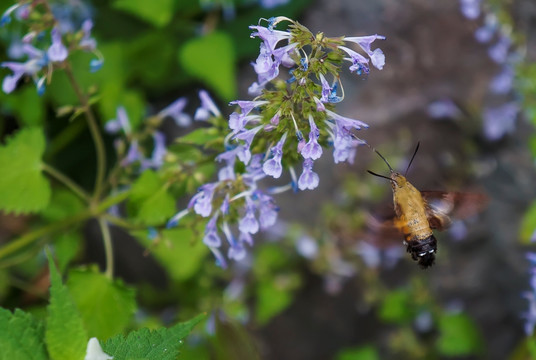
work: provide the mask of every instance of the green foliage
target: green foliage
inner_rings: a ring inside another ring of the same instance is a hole
[[[12,360],[16,359],[35,360],[47,360],[48,358],[43,341],[44,335],[44,326],[43,322],[37,320],[30,314],[28,314],[17,308],[14,313],[4,309],[0,308],[0,345],[0,360]]]
[[[62,283],[61,277],[58,272],[51,256],[48,255],[51,285],[50,290],[50,302],[47,308],[47,313],[45,337],[47,348],[51,359],[56,360],[65,360],[82,359],[84,356],[88,337],[83,325],[83,321],[77,308],[67,289]]]
[[[112,281],[103,274],[99,272],[97,268],[88,269],[72,270],[69,274],[67,285],[70,293],[81,315],[89,337],[96,337],[103,340],[108,338],[120,332],[124,331],[136,309],[135,294],[134,289],[127,287],[119,280]]]
[[[415,315],[412,309],[412,299],[410,291],[406,289],[399,289],[386,294],[379,310],[379,317],[384,321],[390,323],[397,323],[402,324],[411,321]]]
[[[129,211],[136,222],[150,226],[164,223],[172,217],[176,210],[174,197],[167,191],[167,187],[164,181],[152,170],[145,170],[142,174],[135,182],[132,187],[132,191],[129,200]]]
[[[235,66],[236,56],[232,39],[226,33],[220,32],[214,32],[210,34],[202,37],[189,40],[180,50],[179,55],[180,62],[187,72],[201,80],[208,85],[225,100],[229,101],[235,98],[237,89],[236,81]]]
[[[380,358],[377,349],[372,346],[365,346],[363,347],[359,347],[355,348],[345,349],[339,352],[336,357],[336,360],[379,360]]]
[[[48,205],[51,195],[51,191],[49,183],[42,173],[42,165],[41,161],[45,148],[45,138],[41,128],[25,128],[7,139],[5,145],[0,148],[0,169],[2,169],[2,176],[0,176],[0,209],[7,212],[22,213],[36,212],[43,209]]]
[[[530,206],[526,211],[522,219],[520,230],[520,238],[523,243],[530,243],[531,239],[533,235],[536,230],[536,202],[533,202]]]
[[[112,6],[130,13],[148,22],[157,27],[161,27],[167,25],[173,17],[174,0],[154,0],[150,1],[142,0],[116,0]]]
[[[480,334],[473,321],[468,316],[461,314],[443,314],[439,319],[439,330],[440,334],[437,343],[438,350],[442,355],[449,356],[461,356],[480,353],[482,349],[482,341]]]
[[[105,342],[102,346],[104,352],[113,356],[115,360],[131,359],[162,360],[175,360],[179,354],[179,351],[183,344],[184,339],[200,321],[202,321],[206,315],[202,314],[186,322],[180,323],[169,328],[161,328],[157,330],[153,330],[143,329],[131,332],[126,337],[122,335],[117,335]]]

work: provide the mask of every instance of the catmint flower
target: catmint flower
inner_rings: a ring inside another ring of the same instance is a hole
[[[313,161],[310,159],[306,159],[303,164],[303,171],[301,175],[298,180],[298,186],[300,190],[310,189],[311,190],[315,189],[319,183],[319,175],[312,171],[313,165]]]
[[[484,133],[487,139],[494,141],[500,139],[505,135],[514,131],[515,129],[515,122],[517,115],[520,110],[518,102],[513,101],[494,108],[489,108],[485,109],[483,114],[484,126]]]
[[[374,35],[358,37],[344,37],[343,41],[353,42],[360,46],[363,51],[370,57],[372,63],[377,69],[382,70],[385,63],[385,56],[380,48],[373,50],[370,49],[371,44],[377,39],[384,40],[386,37],[376,34]]]
[[[265,174],[272,177],[277,178],[281,177],[282,170],[282,166],[281,162],[283,154],[283,146],[287,136],[287,133],[284,133],[280,140],[275,146],[270,149],[271,154],[271,158],[265,161],[262,168]]]
[[[251,156],[250,147],[257,132],[262,129],[262,125],[251,129],[243,131],[237,134],[232,138],[242,140],[244,141],[244,146],[245,156],[243,160],[241,159],[245,164],[247,164],[251,158]]]
[[[128,116],[124,107],[121,106],[117,108],[116,119],[109,120],[105,125],[105,129],[107,133],[113,134],[117,133],[122,129],[127,136],[131,133],[131,126],[129,121]]]
[[[253,234],[257,233],[259,229],[259,223],[255,217],[255,213],[256,207],[252,200],[248,197],[246,197],[246,209],[244,217],[240,219],[239,224],[239,229],[241,232]]]
[[[308,259],[313,259],[317,257],[318,251],[318,246],[315,240],[309,236],[303,234],[297,241],[295,245],[298,253],[302,256]]]
[[[367,124],[359,120],[344,117],[329,110],[326,110],[326,115],[327,113],[328,119],[334,120],[337,126],[344,129],[349,130],[354,129],[359,130],[363,127],[366,128],[370,127]]]
[[[63,46],[61,34],[57,28],[51,30],[52,43],[47,52],[48,57],[50,61],[55,62],[61,62],[65,60],[68,55],[68,51],[64,44]]]
[[[165,143],[165,137],[162,132],[156,131],[153,135],[154,147],[151,158],[143,161],[143,168],[151,167],[156,169],[160,168],[163,164],[165,155],[166,155],[167,151]]]
[[[259,207],[258,205],[259,213],[259,220],[261,229],[266,229],[272,226],[276,223],[277,218],[279,209],[275,203],[273,197],[269,195],[259,192],[255,195],[259,198]]]
[[[94,59],[90,60],[90,72],[93,73],[101,69],[104,63],[104,60],[102,59]]]
[[[325,78],[322,74],[319,74],[322,86],[322,94],[321,101],[325,103],[337,103],[343,101],[342,97],[340,97],[336,95],[337,87],[337,83],[334,83],[331,87]]]
[[[184,97],[180,97],[168,106],[159,112],[158,116],[162,118],[166,117],[170,117],[173,119],[177,126],[182,127],[188,127],[191,123],[191,119],[189,115],[184,112],[184,108],[186,107],[187,103],[187,99]]]
[[[461,113],[461,112],[457,105],[450,99],[447,98],[445,99],[438,100],[431,103],[427,106],[427,114],[431,117],[436,119],[447,118],[457,118]]]
[[[217,220],[218,216],[216,213],[209,221],[206,226],[205,230],[205,234],[202,242],[210,248],[216,248],[221,246],[221,240],[218,234],[217,227]]]
[[[251,34],[251,37],[258,37],[262,39],[267,49],[271,53],[273,53],[278,43],[283,40],[288,40],[292,37],[290,32],[271,29],[258,25],[256,26],[251,25],[249,28],[256,31]]]
[[[476,40],[482,43],[488,43],[493,37],[498,28],[498,20],[495,15],[490,13],[486,15],[484,25],[476,30],[474,34]]]
[[[471,19],[475,19],[479,17],[480,13],[480,6],[481,0],[460,0],[460,9],[462,13],[466,18]]]
[[[338,48],[346,52],[351,58],[345,58],[343,59],[352,62],[352,64],[349,69],[352,72],[354,72],[359,75],[366,74],[370,73],[369,72],[368,62],[370,61],[360,54],[353,50],[343,46],[338,46]]]
[[[488,49],[488,54],[491,59],[497,63],[501,64],[505,62],[508,55],[508,51],[511,44],[511,38],[503,34],[499,38],[496,44],[495,44]]]
[[[243,116],[247,116],[254,108],[256,108],[260,107],[269,103],[268,101],[263,101],[259,100],[255,101],[243,100],[237,100],[229,103],[229,105],[237,105],[241,108],[241,113]]]
[[[218,183],[208,183],[200,187],[198,193],[192,197],[188,205],[188,209],[194,208],[194,212],[204,217],[208,217],[212,211],[212,201],[217,184]]]
[[[28,75],[33,77],[36,84],[40,81],[37,80],[37,73],[48,63],[48,59],[46,53],[28,44],[24,44],[22,47],[23,52],[30,58],[24,63],[14,62],[4,62],[0,64],[0,66],[10,69],[14,73],[5,77],[2,84],[3,91],[6,93],[10,93],[15,89],[18,82],[23,75]]]
[[[269,9],[277,7],[283,5],[287,4],[290,1],[288,0],[259,0],[259,2],[260,6],[266,9]]]
[[[239,261],[245,258],[246,254],[246,251],[242,243],[234,238],[227,222],[224,220],[222,227],[224,233],[230,246],[228,252],[228,258],[234,260]]]
[[[137,161],[141,161],[143,158],[143,154],[139,151],[138,142],[135,138],[131,143],[129,147],[129,149],[126,156],[121,162],[121,166],[127,166]]]
[[[3,26],[11,22],[11,14],[21,6],[21,4],[15,4],[11,6],[2,14],[2,15],[0,19],[0,26]]]
[[[82,23],[82,27],[83,36],[79,43],[80,48],[84,49],[85,50],[92,51],[96,49],[96,41],[95,39],[91,37],[91,31],[93,27],[93,23],[91,19],[87,19]]]
[[[246,124],[251,123],[258,123],[262,118],[260,115],[254,114],[244,116],[244,114],[240,114],[233,112],[229,117],[229,127],[235,134],[246,130],[245,128]]]
[[[253,239],[250,233],[241,231],[239,234],[239,236],[238,241],[243,244],[243,243],[247,243],[249,246],[253,246]]]
[[[209,248],[215,257],[216,259],[216,265],[224,269],[227,268],[227,263],[224,257],[221,253],[219,249],[214,247],[209,247]]]
[[[490,90],[497,94],[505,94],[509,92],[512,88],[515,74],[513,69],[509,64],[503,67],[502,71],[493,78],[490,83]]]
[[[199,120],[204,121],[208,120],[210,116],[218,117],[222,115],[221,114],[218,108],[213,101],[206,90],[199,90],[199,97],[201,101],[201,105],[196,111],[194,116],[194,120]]]
[[[305,159],[310,159],[315,160],[321,157],[322,153],[322,147],[318,144],[317,140],[319,136],[319,131],[314,121],[312,116],[309,116],[310,129],[309,136],[309,140],[303,147],[300,152]]]

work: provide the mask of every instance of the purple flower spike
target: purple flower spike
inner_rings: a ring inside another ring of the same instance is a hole
[[[263,163],[263,170],[266,175],[271,176],[275,178],[280,178],[282,171],[282,166],[281,162],[283,153],[283,146],[287,136],[287,133],[285,133],[274,147],[271,148],[272,157]]]
[[[47,52],[48,57],[50,61],[55,62],[61,62],[65,60],[68,56],[68,52],[67,48],[63,45],[62,41],[61,34],[57,28],[54,28],[51,33],[52,40],[52,44],[49,48]]]
[[[193,196],[188,205],[189,209],[193,207],[195,212],[203,217],[207,217],[211,214],[212,210],[212,201],[217,183],[209,183],[200,187],[199,192]]]
[[[205,234],[203,239],[203,243],[209,247],[212,248],[216,248],[221,246],[221,240],[218,234],[217,227],[217,219],[218,215],[214,215],[207,224],[205,230]]]
[[[315,189],[319,183],[319,175],[312,171],[313,163],[312,159],[305,159],[303,166],[303,172],[298,180],[298,186],[300,190],[310,189],[311,190]]]
[[[311,130],[309,134],[309,140],[301,150],[301,153],[304,158],[307,159],[315,160],[321,157],[322,153],[322,147],[318,144],[317,140],[319,136],[319,131],[312,117],[313,116],[309,116],[309,121]]]
[[[180,97],[168,106],[159,112],[158,115],[160,117],[164,117],[168,116],[172,118],[178,127],[188,127],[191,123],[191,119],[189,115],[184,112],[184,110],[187,104],[187,99],[184,97]]]
[[[253,234],[257,233],[259,229],[259,223],[255,217],[255,213],[256,207],[252,200],[248,197],[246,200],[246,211],[244,216],[239,222],[239,229],[241,232]]]

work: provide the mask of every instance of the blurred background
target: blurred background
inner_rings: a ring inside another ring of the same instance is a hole
[[[437,264],[424,271],[406,254],[401,237],[377,239],[370,220],[393,205],[389,182],[369,175],[367,169],[384,175],[389,171],[379,157],[364,146],[358,149],[354,164],[334,164],[330,155],[322,157],[315,168],[321,179],[317,190],[283,194],[275,199],[280,207],[279,223],[269,232],[258,237],[248,259],[225,270],[217,268],[198,240],[176,238],[170,248],[152,245],[113,227],[117,276],[136,287],[140,309],[132,326],[157,326],[204,311],[210,314],[207,324],[189,339],[184,359],[448,359],[529,359],[524,328],[529,304],[522,294],[531,290],[531,267],[526,257],[536,225],[535,140],[534,136],[536,75],[536,4],[533,0],[499,1],[292,0],[278,4],[265,1],[87,1],[60,1],[58,7],[93,14],[95,34],[106,65],[93,77],[79,73],[82,83],[98,87],[98,115],[102,122],[114,118],[118,103],[125,106],[134,124],[183,95],[189,99],[188,110],[192,114],[198,105],[197,91],[206,88],[226,115],[232,112],[229,101],[250,98],[246,89],[257,78],[250,64],[258,54],[259,39],[250,39],[249,25],[280,14],[298,20],[314,33],[323,32],[327,36],[361,36],[381,33],[387,40],[374,42],[386,55],[386,66],[363,77],[343,72],[345,98],[337,112],[371,125],[359,135],[382,153],[394,168],[404,172],[417,142],[421,145],[407,177],[417,189],[486,194],[489,203],[468,217],[454,220],[450,230],[438,234]],[[58,73],[43,98],[27,87],[10,96],[0,95],[1,135],[6,136],[22,125],[43,124],[51,138],[49,155],[56,166],[84,186],[91,187],[94,161],[90,136],[66,117],[55,118],[55,110],[74,101],[65,79]],[[37,284],[45,262],[38,257],[12,267],[2,268],[1,305],[39,309],[42,301]],[[73,251],[74,264],[105,263],[99,231],[91,220],[85,225]],[[0,243],[27,230],[29,217],[0,214]],[[170,123],[162,125],[171,139],[190,131]],[[4,54],[10,50],[12,33],[3,31]],[[109,154],[113,153],[113,137],[106,138]],[[4,9],[12,2],[0,1]],[[186,197],[177,208],[186,206]]]

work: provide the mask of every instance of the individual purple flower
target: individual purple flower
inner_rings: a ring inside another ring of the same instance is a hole
[[[250,197],[246,197],[246,207],[245,205],[246,210],[244,216],[240,219],[239,224],[239,229],[241,232],[253,234],[257,233],[259,229],[259,223],[255,217],[255,213],[256,207]]]
[[[153,135],[154,144],[154,148],[150,159],[147,159],[142,162],[143,168],[147,168],[149,167],[157,169],[163,165],[164,159],[167,152],[165,141],[165,137],[162,132],[156,131]]]
[[[309,118],[310,128],[309,136],[309,140],[301,150],[301,153],[304,158],[307,159],[315,160],[321,157],[322,153],[322,147],[319,145],[317,140],[319,136],[319,132],[318,128],[315,123],[312,116],[310,114]]]
[[[167,222],[166,227],[167,228],[171,228],[177,226],[180,220],[181,219],[185,216],[190,213],[190,209],[187,208],[180,211],[176,214]]]
[[[499,38],[496,44],[488,48],[488,54],[492,60],[499,64],[501,64],[505,62],[507,58],[509,49],[511,44],[511,38],[503,34]]]
[[[90,72],[93,73],[101,69],[104,63],[104,60],[102,59],[94,59],[90,60]]]
[[[201,186],[197,194],[193,196],[188,205],[189,209],[193,208],[196,213],[204,217],[208,217],[212,211],[212,202],[215,190],[218,183],[209,183]]]
[[[377,39],[384,40],[386,37],[376,34],[374,35],[358,37],[346,37],[342,39],[345,41],[353,42],[360,46],[363,51],[370,57],[372,63],[377,69],[382,70],[385,63],[385,56],[380,48],[373,50],[370,49],[371,44]]]
[[[2,15],[0,19],[0,26],[3,26],[11,22],[11,14],[21,6],[22,5],[17,3],[9,7]]]
[[[456,104],[449,98],[446,98],[435,101],[431,103],[427,106],[427,112],[429,116],[435,119],[450,118],[456,118],[461,114],[460,110]]]
[[[331,87],[325,78],[322,74],[319,74],[322,86],[322,94],[321,101],[325,103],[336,103],[340,102],[344,99],[343,98],[336,95],[337,89],[337,83],[334,83]]]
[[[80,48],[81,48],[88,51],[94,51],[96,48],[96,41],[95,39],[91,37],[91,31],[93,27],[93,23],[91,19],[86,19],[82,24],[82,30],[83,34],[82,38],[79,43]]]
[[[326,110],[326,115],[327,113],[328,119],[334,120],[337,126],[345,129],[348,130],[354,129],[359,130],[362,128],[368,128],[369,126],[365,123],[359,120],[348,118],[335,113],[329,110]]]
[[[121,162],[121,166],[127,166],[137,161],[142,161],[143,157],[143,155],[139,150],[138,141],[134,139],[131,143],[129,147],[129,149],[126,156]]]
[[[480,6],[481,0],[460,0],[460,9],[462,13],[466,18],[471,19],[475,19],[479,17],[480,13]]]
[[[168,106],[159,112],[158,116],[163,118],[166,117],[170,117],[173,119],[177,126],[182,127],[188,127],[191,123],[191,117],[187,114],[184,111],[188,101],[185,97],[180,97]]]
[[[216,248],[221,246],[221,240],[218,234],[217,224],[217,220],[218,216],[217,214],[211,218],[207,224],[205,229],[205,233],[203,239],[203,243],[209,247],[210,248]]]
[[[50,61],[55,62],[61,62],[65,60],[68,55],[68,51],[64,44],[63,46],[61,34],[57,28],[53,28],[51,32],[52,43],[47,52],[48,57]]]
[[[313,166],[313,161],[310,159],[306,159],[303,164],[303,171],[301,175],[298,180],[298,186],[300,190],[310,189],[311,190],[315,189],[319,183],[319,176],[312,170]]]
[[[247,243],[249,246],[253,246],[253,239],[250,233],[246,232],[240,232],[239,235],[238,241],[243,244],[243,243]]]
[[[240,114],[234,111],[229,117],[229,127],[234,133],[238,133],[245,130],[245,126],[249,123],[257,123],[263,118],[257,114],[246,115]]]
[[[233,180],[237,177],[235,175],[234,168],[235,162],[239,148],[235,148],[220,154],[215,159],[220,162],[225,161],[227,165],[220,169],[218,173],[218,181]]]
[[[288,3],[290,1],[288,0],[259,0],[260,6],[266,9],[271,9]]]
[[[244,246],[243,247],[243,243],[236,241],[229,247],[228,254],[228,258],[237,261],[243,260],[246,256],[246,250]]]
[[[282,166],[281,162],[283,153],[283,147],[288,133],[284,133],[280,139],[277,144],[270,149],[271,158],[265,161],[262,168],[265,174],[272,177],[277,178],[281,177],[282,170]]]
[[[517,115],[520,110],[518,102],[512,101],[498,107],[485,109],[483,114],[484,126],[484,133],[487,139],[494,141],[500,139],[505,135],[514,131],[515,129],[515,122]]]
[[[274,225],[277,219],[279,208],[276,204],[272,196],[259,192],[255,194],[259,200],[258,211],[259,209],[259,216],[260,228],[264,230]]]
[[[218,108],[213,101],[206,90],[199,90],[199,97],[201,101],[201,105],[196,111],[194,115],[194,120],[206,121],[212,116],[217,117],[222,116]]]
[[[268,101],[260,100],[253,101],[245,100],[237,100],[229,103],[229,105],[237,105],[239,106],[241,110],[241,114],[244,116],[248,115],[254,108],[256,108],[260,107],[269,103]]]
[[[476,40],[481,43],[488,43],[493,37],[498,28],[498,22],[497,17],[493,14],[487,14],[483,26],[477,29],[474,34]]]
[[[221,253],[219,249],[215,247],[211,247],[209,248],[215,257],[216,259],[216,265],[224,269],[227,268],[227,263],[224,257]]]
[[[302,256],[308,259],[313,259],[317,257],[318,253],[318,245],[314,239],[307,235],[302,235],[296,242],[295,246],[298,253]]]
[[[273,53],[278,43],[283,40],[289,40],[292,35],[290,32],[271,29],[259,25],[255,26],[251,25],[249,28],[256,31],[251,34],[251,37],[258,37],[263,40],[263,41],[270,53]]]
[[[338,46],[338,48],[346,52],[351,58],[345,58],[343,59],[352,62],[352,64],[349,69],[351,72],[355,72],[358,75],[367,74],[369,73],[369,69],[368,62],[370,61],[360,54],[353,50],[343,46]]]
[[[131,127],[129,119],[125,109],[122,105],[117,108],[116,118],[109,121],[105,124],[105,128],[106,132],[113,134],[118,133],[122,129],[128,136],[131,132]]]
[[[512,90],[513,86],[514,79],[515,73],[513,69],[509,64],[503,67],[502,71],[493,78],[490,83],[490,90],[497,94],[505,94]]]
[[[332,136],[334,149],[333,155],[335,164],[336,163],[347,161],[352,164],[355,155],[357,146],[363,143],[355,139],[351,134],[348,129],[328,122],[325,123],[333,130]]]
[[[22,63],[16,62],[4,62],[0,64],[0,66],[10,69],[13,73],[12,75],[8,75],[4,78],[2,86],[4,93],[10,93],[15,89],[18,82],[24,74],[32,77],[38,86],[40,79],[37,79],[37,73],[48,63],[48,59],[46,53],[28,44],[23,44],[22,50],[29,58],[26,62]],[[43,81],[40,85],[44,85]]]
[[[243,131],[237,134],[232,138],[242,140],[244,141],[244,149],[245,155],[244,159],[239,159],[242,161],[246,164],[248,163],[251,158],[251,154],[250,150],[249,150],[254,138],[258,131],[262,129],[262,125],[251,129]]]

